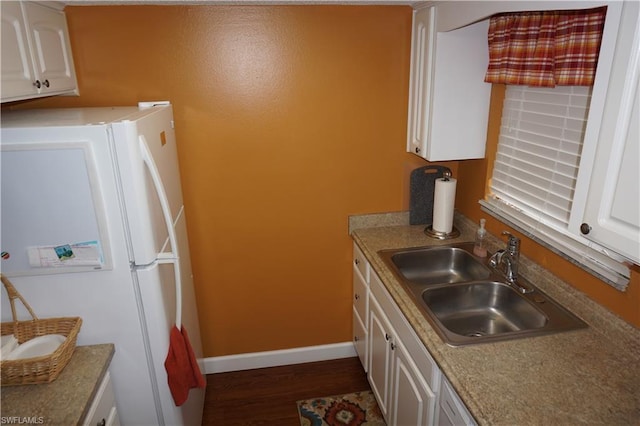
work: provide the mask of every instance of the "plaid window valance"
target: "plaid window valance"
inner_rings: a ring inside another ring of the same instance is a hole
[[[606,7],[586,10],[526,12],[498,14],[491,17],[488,35],[489,51],[489,65],[485,78],[485,82],[548,87],[559,85],[576,85],[587,86],[593,84],[606,13]]]

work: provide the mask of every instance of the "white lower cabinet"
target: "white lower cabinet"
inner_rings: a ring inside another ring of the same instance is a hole
[[[471,425],[475,425],[474,420],[447,380],[441,373],[437,365],[384,286],[366,259],[358,246],[354,243],[353,248],[353,334],[354,346],[366,372],[372,390],[378,403],[380,410],[389,426]]]
[[[389,426],[469,425],[475,425],[474,420],[449,383],[441,373],[437,365],[384,286],[375,272],[366,264],[369,278],[368,295],[368,325],[364,334],[367,338],[366,351],[367,363],[365,367],[370,385],[378,403],[381,412]],[[355,325],[360,316],[354,306],[354,333],[357,334]],[[356,349],[360,355],[362,348],[362,342],[355,341]],[[357,252],[354,245],[354,257]]]
[[[353,249],[353,302],[352,332],[355,349],[364,368],[366,372],[368,368],[368,344],[368,331],[367,327],[368,323],[369,283],[369,273],[370,267],[364,256],[358,247],[354,242]]]
[[[435,424],[436,393],[439,385],[440,375],[439,369],[393,302],[375,273],[371,272],[370,276],[369,325],[369,360],[368,379],[379,404],[381,412],[389,425],[408,426],[422,426]]]
[[[434,420],[436,396],[424,379],[402,342],[398,340],[392,346],[393,354],[392,360],[393,370],[393,378],[391,396],[392,400],[390,418],[390,423],[394,425],[427,425],[432,424]]]
[[[84,426],[120,426],[119,416],[116,408],[116,404],[114,392],[109,372],[107,372],[97,391],[93,401],[90,406],[87,415],[85,419]]]
[[[382,312],[375,298],[371,298],[370,302],[369,345],[369,358],[368,379],[373,392],[375,395],[380,409],[387,422],[389,419],[389,414],[391,383],[392,364],[391,343],[394,333],[386,317]]]

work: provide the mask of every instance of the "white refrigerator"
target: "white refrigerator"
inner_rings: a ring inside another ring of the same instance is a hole
[[[39,317],[80,316],[83,321],[77,345],[115,343],[115,353],[110,366],[119,418],[123,425],[201,425],[204,388],[192,388],[185,403],[177,408],[170,392],[164,363],[168,353],[170,331],[175,324],[187,330],[200,370],[204,373],[203,358],[191,269],[177,155],[172,108],[168,102],[142,103],[135,107],[44,109],[2,112],[1,118],[1,189],[0,268],[11,280]],[[11,320],[7,297],[3,290],[2,321]]]

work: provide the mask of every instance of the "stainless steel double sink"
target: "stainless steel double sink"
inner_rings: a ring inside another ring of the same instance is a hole
[[[469,345],[543,335],[588,327],[585,323],[522,277],[518,277],[518,281],[534,290],[529,293],[520,292],[496,269],[490,266],[488,261],[472,254],[473,242],[446,246],[436,246],[378,251],[380,256],[414,300],[416,305],[444,342],[453,346]]]

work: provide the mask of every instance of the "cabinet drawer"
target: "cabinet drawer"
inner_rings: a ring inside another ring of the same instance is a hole
[[[474,421],[464,405],[454,391],[446,378],[443,377],[441,389],[438,425],[477,425]]]
[[[85,426],[104,425],[108,426],[120,424],[116,408],[116,402],[112,384],[109,372],[107,372],[97,391],[84,423]]]
[[[367,324],[368,318],[367,319],[368,305],[368,288],[361,277],[358,272],[354,268],[353,275],[353,304],[354,312],[356,312],[363,324]]]
[[[353,340],[355,349],[359,357],[365,371],[366,373],[368,369],[367,362],[367,332],[366,328],[360,318],[354,307],[353,312],[353,318],[352,322],[353,330],[352,332],[353,336]]]
[[[365,257],[360,249],[354,241],[353,248],[353,265],[355,270],[357,270],[363,279],[364,283],[368,284],[370,279],[369,274],[369,265]]]

